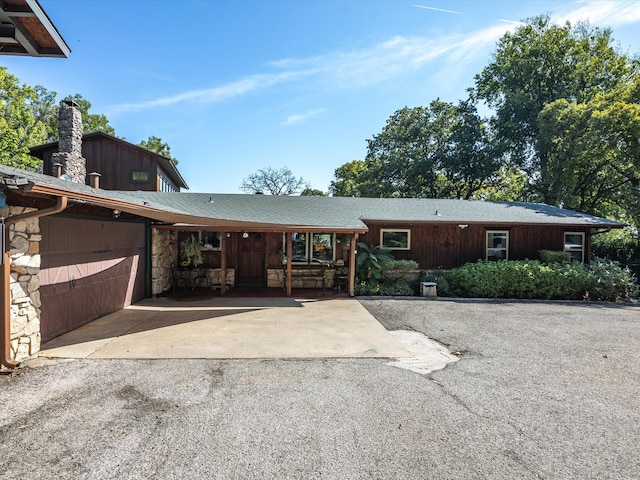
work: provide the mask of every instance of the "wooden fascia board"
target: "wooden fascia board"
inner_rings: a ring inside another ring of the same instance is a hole
[[[242,222],[220,221],[216,222],[211,223],[191,224],[175,223],[171,225],[156,225],[153,227],[161,230],[184,231],[201,231],[214,229],[229,232],[250,232],[273,233],[301,232],[324,233],[351,234],[356,233],[366,233],[369,229],[357,228],[348,228],[325,226],[315,226],[311,227],[307,226],[293,226],[273,224],[250,223]]]
[[[562,223],[546,222],[542,223],[538,222],[508,222],[500,221],[496,222],[482,221],[470,221],[466,220],[454,221],[436,221],[414,220],[409,221],[393,220],[375,220],[363,219],[362,221],[368,224],[377,225],[409,226],[418,224],[423,225],[432,225],[436,226],[445,225],[456,225],[465,224],[492,228],[501,227],[508,228],[516,226],[529,226],[552,227],[575,228],[624,228],[628,224],[616,223],[612,224],[592,223]]]

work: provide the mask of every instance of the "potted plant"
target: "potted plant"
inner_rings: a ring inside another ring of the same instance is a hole
[[[187,266],[192,265],[195,267],[202,265],[203,261],[202,252],[201,254],[202,246],[199,240],[192,234],[180,242],[180,252],[181,266]]]

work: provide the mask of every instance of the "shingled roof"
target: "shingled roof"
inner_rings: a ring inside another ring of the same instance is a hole
[[[63,195],[106,208],[114,208],[169,224],[206,226],[233,229],[301,229],[347,231],[368,231],[366,222],[378,222],[399,224],[408,223],[514,225],[520,224],[604,228],[622,228],[623,223],[539,203],[474,201],[439,199],[405,199],[261,195],[239,194],[180,193],[138,191],[117,191],[96,189],[45,175],[0,165],[0,176],[9,177],[18,176],[28,179],[29,185],[25,187],[32,192],[53,195]]]

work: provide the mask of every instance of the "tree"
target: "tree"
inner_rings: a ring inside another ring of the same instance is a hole
[[[285,166],[279,169],[275,169],[271,167],[267,167],[260,169],[255,173],[250,175],[243,180],[240,188],[247,193],[263,193],[267,192],[272,195],[295,195],[303,190],[307,184],[302,177],[296,178],[290,169]]]
[[[300,196],[326,196],[325,192],[321,190],[312,188],[313,187],[307,186],[300,194]]]
[[[363,180],[362,177],[366,170],[366,163],[362,160],[354,160],[337,168],[334,172],[334,176],[335,180],[332,180],[329,187],[330,194],[334,196],[339,196],[348,197],[352,196],[356,197],[360,196],[360,186]]]
[[[495,173],[499,167],[499,162],[492,152],[486,127],[473,105],[468,102],[461,102],[457,105],[434,99],[428,107],[403,108],[395,112],[388,120],[381,133],[368,140],[368,152],[364,161],[354,161],[337,168],[331,187],[334,195],[345,195],[369,197],[399,197],[470,198],[487,184],[495,180]]]
[[[47,120],[47,106],[51,101],[51,95],[56,93],[46,91],[42,86],[34,88],[20,83],[18,78],[8,72],[5,67],[0,67],[0,163],[6,165],[32,170],[37,168],[41,161],[29,155],[28,147],[45,141],[49,132]]]
[[[147,140],[143,140],[137,145],[143,148],[163,156],[172,160],[174,164],[178,165],[178,160],[171,156],[170,146],[160,138],[152,135]]]
[[[551,204],[555,203],[554,193],[550,187],[554,181],[549,170],[549,143],[541,140],[540,134],[542,125],[539,115],[547,105],[562,99],[580,104],[592,101],[599,92],[615,90],[637,72],[637,66],[626,56],[621,54],[614,48],[610,29],[591,28],[587,23],[580,23],[574,26],[567,22],[564,26],[553,25],[549,16],[540,16],[529,20],[514,32],[505,34],[499,41],[492,62],[475,77],[475,87],[469,91],[474,100],[483,100],[496,111],[492,122],[496,135],[497,152],[506,154],[511,165],[521,170],[526,174],[529,184],[528,190],[538,199]]]
[[[637,77],[634,84],[629,87],[595,95],[592,99],[582,103],[561,99],[547,105],[540,114],[539,143],[546,153],[548,178],[548,198],[554,203],[583,212],[618,218],[631,223],[638,222],[640,213],[640,98],[640,77]]]

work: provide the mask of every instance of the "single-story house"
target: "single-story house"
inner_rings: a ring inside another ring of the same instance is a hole
[[[59,156],[52,155],[55,175],[31,172],[0,165],[0,212],[4,243],[1,281],[3,294],[2,363],[10,367],[41,349],[39,344],[146,297],[163,294],[196,277],[208,288],[217,288],[223,295],[228,288],[277,289],[289,296],[294,288],[335,288],[337,267],[348,268],[346,290],[354,295],[356,242],[390,247],[395,257],[416,260],[422,269],[448,269],[478,260],[537,258],[539,249],[568,250],[577,261],[589,262],[590,237],[595,232],[624,226],[617,222],[542,204],[430,199],[401,199],[190,193],[175,191],[113,190],[101,188],[94,176],[86,176],[86,159],[81,154],[80,135],[70,142],[61,142]],[[191,240],[199,247],[203,265],[181,270],[181,245]],[[167,163],[157,158],[159,166]]]

